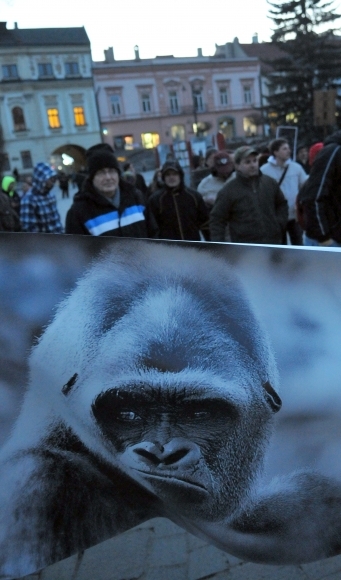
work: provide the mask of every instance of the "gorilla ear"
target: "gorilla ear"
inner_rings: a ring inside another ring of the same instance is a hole
[[[62,393],[66,396],[69,394],[72,388],[76,382],[78,375],[78,373],[75,373],[69,380],[62,388]]]
[[[268,381],[262,384],[265,391],[265,398],[273,412],[276,413],[279,411],[282,405],[282,402],[279,396]]]

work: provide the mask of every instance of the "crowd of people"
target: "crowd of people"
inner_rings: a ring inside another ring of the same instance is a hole
[[[90,148],[86,153],[86,171],[77,182],[78,188],[66,217],[65,226],[61,221],[53,188],[58,178],[63,197],[68,197],[68,175],[58,173],[47,163],[38,163],[34,168],[32,177],[27,177],[22,185],[21,196],[17,193],[15,176],[4,176],[1,183],[0,212],[0,231],[57,233],[180,240],[247,243],[337,246],[341,245],[341,131],[337,131],[323,142],[298,148],[296,161],[292,161],[289,143],[283,138],[274,139],[266,152],[247,145],[238,148],[234,151],[209,148],[203,161],[192,173],[191,186],[186,185],[184,171],[179,162],[170,154],[162,167],[157,169],[149,187],[130,161],[121,167],[110,145],[101,143]]]

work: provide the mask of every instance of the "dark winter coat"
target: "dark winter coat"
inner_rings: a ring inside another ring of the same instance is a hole
[[[182,183],[175,189],[169,189],[165,187],[151,195],[148,201],[147,210],[151,220],[157,224],[158,231],[156,238],[165,239],[195,241],[201,241],[200,230],[206,239],[209,239],[208,222],[208,211],[201,195],[197,192],[186,187]]]
[[[225,227],[229,225],[230,238],[232,242],[241,243],[274,244],[281,244],[283,231],[285,231],[288,218],[288,204],[277,182],[269,176],[260,174],[255,178],[247,178],[238,173],[235,178],[230,180],[220,191],[210,215],[210,225],[211,241],[225,241]]]
[[[4,193],[0,192],[0,232],[16,232],[20,231],[20,222],[19,217],[17,213],[11,206],[9,197]]]
[[[120,180],[119,184],[120,192],[120,203],[119,208],[115,207],[108,198],[100,194],[86,180],[83,190],[75,195],[73,203],[66,216],[66,234],[100,235],[124,237],[146,238],[148,235],[144,212],[145,208],[144,203],[138,191],[130,184]]]
[[[304,228],[308,237],[321,242],[332,239],[341,245],[341,130],[327,138],[324,148],[317,155],[311,169],[309,178],[300,191],[297,198],[298,204],[303,209],[304,217]]]

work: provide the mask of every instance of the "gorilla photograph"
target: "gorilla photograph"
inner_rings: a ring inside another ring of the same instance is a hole
[[[161,241],[19,234],[0,234],[1,351],[0,390],[0,579],[8,580],[28,575],[156,518],[165,518],[186,531],[241,560],[259,564],[293,566],[333,557],[341,553],[341,466],[339,456],[341,436],[341,343],[338,336],[341,322],[341,255],[339,251],[207,243],[165,242]]]

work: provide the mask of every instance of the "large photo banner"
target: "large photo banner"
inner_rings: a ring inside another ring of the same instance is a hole
[[[340,460],[341,412],[341,252],[333,250],[65,236],[13,234],[0,234],[1,356],[0,383],[0,579],[7,580],[31,574],[157,517],[163,517],[241,560],[272,565],[301,564],[335,556],[341,552],[341,464]]]

